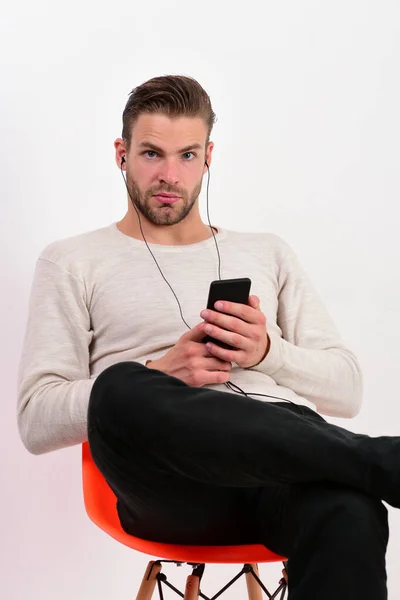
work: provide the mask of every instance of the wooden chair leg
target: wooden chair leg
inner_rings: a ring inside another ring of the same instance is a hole
[[[285,565],[282,571],[283,578],[285,579],[287,585],[288,583],[288,576],[286,566],[286,562]]]
[[[184,600],[198,600],[199,597],[200,581],[199,577],[195,575],[189,575],[187,578],[184,596]]]
[[[262,600],[262,594],[261,587],[251,573],[250,571],[249,573],[245,573],[247,587],[248,595],[249,600]],[[259,577],[258,563],[251,564],[251,565],[256,575]]]
[[[140,587],[135,600],[151,600],[157,581],[156,577],[161,570],[161,564],[154,561],[150,561],[147,567]]]

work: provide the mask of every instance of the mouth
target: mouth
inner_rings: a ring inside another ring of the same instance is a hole
[[[174,203],[180,199],[181,198],[177,196],[165,195],[159,194],[161,195],[155,195],[156,200],[162,203],[166,203],[170,204]]]

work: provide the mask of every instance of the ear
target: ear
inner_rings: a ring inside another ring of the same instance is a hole
[[[212,152],[214,147],[214,143],[213,142],[209,142],[206,152],[205,158],[205,162],[207,162],[208,166],[208,168],[206,164],[204,164],[203,174],[207,173],[208,169],[211,165],[212,156]]]
[[[114,143],[115,151],[115,160],[117,165],[119,169],[121,168],[126,171],[127,152],[126,149],[124,140],[121,138],[117,138]],[[122,162],[122,160],[124,157],[126,161]]]

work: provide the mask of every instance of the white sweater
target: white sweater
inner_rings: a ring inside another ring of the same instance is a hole
[[[108,366],[121,361],[135,361],[145,365],[146,361],[161,358],[188,328],[182,320],[176,299],[162,276],[144,241],[122,234],[115,222],[108,226],[49,244],[38,257],[32,285],[27,325],[18,374],[18,421],[21,438],[29,452],[39,454],[84,442],[87,438],[87,407],[94,379]],[[230,381],[247,393],[269,394],[308,406],[325,415],[353,418],[359,411],[362,393],[362,379],[357,359],[344,345],[323,304],[301,267],[293,251],[280,237],[267,233],[241,233],[218,227],[217,240],[221,258],[221,279],[249,277],[252,282],[250,293],[261,298],[260,308],[266,317],[271,346],[268,356],[258,365],[246,370],[233,363]],[[206,307],[210,282],[219,278],[215,240],[213,236],[201,242],[178,246],[148,244],[179,300],[185,321],[192,327],[201,322],[200,311]],[[205,387],[233,394],[232,401],[237,393],[221,383]],[[252,396],[258,400],[275,401],[261,396]]]

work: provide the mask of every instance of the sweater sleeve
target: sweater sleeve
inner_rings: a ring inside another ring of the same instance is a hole
[[[297,394],[311,401],[320,413],[330,416],[352,418],[359,412],[362,400],[362,374],[357,360],[353,353],[345,346],[324,305],[304,271],[294,253],[286,243],[281,240],[285,253],[280,265],[278,276],[278,293],[277,328],[267,329],[271,341],[270,350],[265,359],[253,368],[272,377],[277,384],[291,389]]]
[[[40,454],[81,443],[87,440],[87,411],[90,394],[95,378],[90,378],[89,348],[93,335],[84,282],[48,259],[40,257],[37,262],[31,290],[27,324],[18,374],[18,400],[17,417],[20,436],[25,447],[33,454]]]
[[[86,303],[84,283],[46,258],[38,258],[33,280],[30,298],[27,324],[18,375],[18,425],[21,438],[26,448],[33,454],[39,454],[80,443],[87,439],[86,426],[86,416],[89,397],[94,380],[89,378],[89,345],[91,341],[90,318]]]

